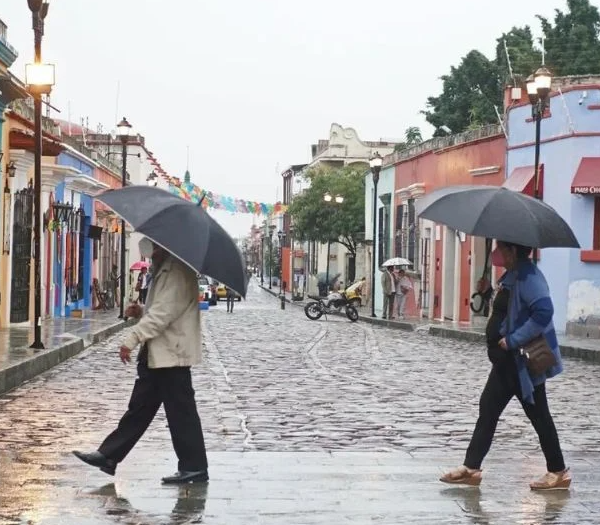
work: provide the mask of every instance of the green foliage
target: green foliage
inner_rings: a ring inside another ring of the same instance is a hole
[[[501,37],[497,39],[496,54],[495,60],[500,72],[500,81],[504,84],[512,84],[513,80],[510,76],[510,71],[504,45],[506,41],[506,48],[510,57],[513,75],[517,80],[524,80],[540,66],[542,60],[540,51],[534,48],[534,43],[532,34],[529,25],[522,28],[514,27],[507,33],[504,33]]]
[[[405,132],[405,138],[406,146],[408,147],[419,144],[424,141],[423,140],[420,128],[415,126],[410,126]]]
[[[441,77],[443,84],[442,93],[435,97],[428,97],[425,114],[427,121],[436,128],[434,136],[446,135],[440,128],[446,125],[455,134],[480,125],[498,123],[494,105],[502,108],[502,95],[505,84],[514,82],[519,85],[542,64],[541,50],[536,48],[530,27],[514,27],[497,40],[495,60],[489,60],[477,50],[470,51],[457,67],[451,67],[450,73]],[[600,74],[600,11],[587,0],[567,0],[568,12],[555,11],[554,23],[541,16],[536,17],[540,20],[544,37],[545,61],[554,76]],[[505,41],[513,72],[512,79],[504,47]]]
[[[463,131],[473,124],[480,125],[497,122],[494,105],[500,105],[502,101],[502,85],[499,79],[499,71],[496,63],[487,59],[483,54],[476,50],[471,50],[462,60],[458,67],[451,67],[450,74],[442,76],[443,84],[443,91],[438,97],[429,97],[427,101],[426,120],[436,128],[435,136],[440,136],[445,134],[440,128],[445,125],[455,133]]]
[[[589,0],[567,0],[568,12],[555,11],[554,26],[545,18],[538,15],[545,38],[544,45],[547,53],[546,62],[554,75],[581,75],[600,72],[600,14],[597,7],[591,4]]]
[[[294,197],[288,211],[294,224],[294,236],[300,240],[309,240],[321,242],[338,242],[343,245],[354,255],[356,254],[357,236],[364,232],[365,173],[368,168],[348,166],[343,168],[335,169],[321,167],[309,171],[306,178],[311,182],[310,187],[301,194]],[[324,202],[324,196],[327,192],[333,196],[332,202]],[[339,204],[335,202],[335,195],[341,195],[344,199],[343,203]]]
[[[422,134],[420,128],[416,126],[412,126],[407,128],[405,132],[405,141],[395,144],[394,151],[398,152],[423,142]]]

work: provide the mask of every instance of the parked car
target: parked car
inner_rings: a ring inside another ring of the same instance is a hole
[[[216,292],[217,300],[224,299],[226,299],[226,287],[223,283],[219,283],[217,287]],[[241,297],[237,292],[233,292],[235,293],[235,297],[237,301],[241,301]]]
[[[199,295],[199,299],[208,303],[213,306],[217,304],[217,296],[215,286],[211,283],[210,279],[205,276],[199,276],[198,279]]]

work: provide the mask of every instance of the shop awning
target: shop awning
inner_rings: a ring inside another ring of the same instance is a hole
[[[581,194],[600,195],[600,157],[583,157],[573,179],[571,185],[571,193],[576,194]]]
[[[532,196],[534,195],[534,186],[535,170],[534,166],[522,166],[514,169],[504,183],[503,187]],[[541,197],[543,194],[543,165],[540,165],[539,170],[538,193]]]

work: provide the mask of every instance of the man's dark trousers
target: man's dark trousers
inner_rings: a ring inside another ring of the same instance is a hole
[[[138,373],[127,411],[123,416],[116,430],[107,437],[98,449],[104,456],[118,463],[124,459],[147,429],[162,404],[164,405],[174,449],[178,458],[178,471],[207,471],[207,459],[201,423],[197,410],[191,380],[190,367],[181,367],[148,369],[146,353],[144,348],[140,353],[140,360],[138,364]]]

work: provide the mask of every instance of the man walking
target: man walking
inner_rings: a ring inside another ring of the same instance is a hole
[[[395,294],[395,279],[393,273],[392,274],[393,267],[385,267],[382,273],[381,280],[383,295],[383,312],[382,319],[393,318],[393,313]]]
[[[226,291],[227,311],[228,313],[232,313],[233,311],[235,299],[235,292],[231,289],[228,287],[226,287]]]
[[[124,364],[131,362],[131,352],[136,346],[142,345],[138,357],[138,374],[127,410],[116,429],[106,438],[97,451],[89,453],[73,452],[78,458],[110,475],[114,475],[118,464],[124,459],[147,429],[163,403],[174,449],[178,458],[178,473],[162,479],[163,483],[174,484],[193,482],[205,482],[209,480],[206,452],[200,418],[197,411],[191,379],[190,367],[199,362],[201,345],[196,273],[159,246],[152,244],[147,238],[140,241],[140,250],[144,256],[150,250],[155,272],[144,313],[140,305],[130,305],[127,309],[125,316],[140,318],[139,322],[129,330],[120,349],[120,358]]]

